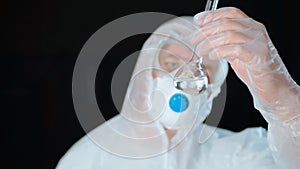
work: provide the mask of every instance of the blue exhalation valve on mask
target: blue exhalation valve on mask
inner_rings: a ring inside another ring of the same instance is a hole
[[[180,113],[184,111],[188,108],[189,104],[189,100],[188,99],[186,95],[185,97],[185,95],[181,93],[177,93],[172,96],[171,97],[169,101],[169,105],[171,109],[172,110],[177,113]]]

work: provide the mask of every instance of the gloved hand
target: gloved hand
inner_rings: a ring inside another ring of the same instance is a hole
[[[198,14],[194,17],[194,21],[199,25],[200,29],[191,38],[190,43],[198,46],[197,52],[199,56],[208,57],[211,59],[226,59],[230,64],[232,68],[240,79],[247,85],[254,99],[254,105],[262,114],[268,123],[268,140],[270,149],[272,150],[273,156],[278,168],[284,168],[295,169],[300,166],[300,88],[294,81],[289,74],[270,38],[264,25],[256,21],[249,17],[239,9],[231,7],[226,7],[211,11],[206,11]]]
[[[200,29],[191,40],[191,43],[198,44],[198,54],[201,56],[207,55],[211,59],[216,59],[225,58],[230,64],[232,68],[238,76],[248,87],[254,99],[255,107],[263,113],[264,117],[268,120],[281,120],[285,121],[293,119],[300,115],[300,91],[299,87],[290,76],[284,64],[280,58],[276,49],[270,39],[264,25],[250,18],[239,9],[231,7],[225,7],[214,11],[202,12],[194,17],[195,22],[199,25]]]

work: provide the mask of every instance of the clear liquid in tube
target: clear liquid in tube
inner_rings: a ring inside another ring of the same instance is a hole
[[[177,89],[181,90],[190,94],[199,94],[203,92],[207,89],[208,81],[207,77],[205,76],[200,76],[202,77],[191,78],[193,79],[189,78],[185,79],[181,78],[174,79],[174,85]]]
[[[183,66],[176,74],[173,80],[174,80],[174,85],[177,89],[190,94],[199,94],[203,92],[207,89],[208,83],[208,78],[205,71],[204,67],[202,64],[202,58],[199,60],[194,60],[190,62],[190,63]]]

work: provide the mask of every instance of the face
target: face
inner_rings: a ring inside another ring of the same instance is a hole
[[[159,52],[158,57],[158,63],[160,67],[160,68],[169,73],[171,73],[178,70],[181,66],[187,63],[191,60],[193,55],[193,51],[190,48],[176,44],[167,44],[163,46]],[[209,97],[210,93],[211,92],[207,92],[208,95],[203,95],[202,100],[197,97],[189,95],[190,106],[194,106],[194,108],[187,110],[190,113],[183,113],[183,116],[181,116],[181,120],[179,120],[179,125],[187,119],[191,118],[195,118],[194,117],[191,113],[192,112],[197,112],[198,108],[196,103],[202,102],[205,101],[206,97]],[[203,63],[205,67],[206,68],[204,68],[207,74],[209,83],[212,83],[213,79],[213,75],[216,71],[217,70],[217,66],[216,62],[208,60],[208,59],[203,57]],[[165,128],[168,137],[170,141],[175,134],[176,134],[177,130],[172,130]],[[163,76],[158,73],[153,74],[154,78],[157,77]],[[172,114],[169,116],[173,116],[173,113],[169,113]],[[187,121],[191,121],[193,120],[189,120]],[[166,119],[169,120],[171,119]]]
[[[182,46],[175,44],[166,44],[166,45],[162,47],[159,53],[158,57],[158,61],[161,68],[167,72],[171,73],[172,72],[176,70],[183,65],[191,60],[193,53],[193,52],[190,48]],[[203,65],[208,77],[208,82],[211,83],[213,82],[213,76],[217,69],[217,65],[215,61],[212,61],[205,57],[203,57]],[[154,74],[154,77],[160,76]]]

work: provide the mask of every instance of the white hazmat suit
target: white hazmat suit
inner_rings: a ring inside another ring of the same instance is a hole
[[[172,19],[159,27],[144,44],[136,64],[124,101],[120,114],[94,129],[70,148],[58,163],[56,169],[127,169],[131,168],[144,169],[226,169],[276,169],[298,169],[300,165],[300,152],[299,87],[293,82],[275,49],[265,32],[261,31],[259,35],[253,36],[256,32],[251,30],[252,26],[257,30],[264,30],[261,26],[255,27],[254,21],[235,8],[221,8],[215,11],[203,12],[195,17],[184,17]],[[204,124],[203,122],[210,112],[213,105],[213,99],[217,97],[226,78],[228,67],[227,60],[237,74],[248,87],[254,99],[255,106],[263,115],[269,124],[268,131],[261,127],[248,128],[240,132],[234,132]],[[203,62],[207,69],[209,84],[205,92],[197,95],[187,94],[176,89],[173,85],[172,77],[178,68],[173,62],[164,64],[169,55],[178,56],[176,63],[185,63],[191,58],[179,58],[190,50],[191,44],[198,44],[197,54],[205,56]],[[268,94],[261,85],[265,85],[266,81],[256,84],[260,77],[268,80],[288,79],[289,86],[287,90],[299,94],[295,99],[288,100],[293,95],[287,93],[280,96],[286,97],[289,102],[286,104],[271,96],[273,100],[267,103],[264,94]],[[220,35],[217,33],[224,33],[226,29],[218,25],[232,23],[231,29],[243,36],[247,33],[247,38],[254,37],[254,41],[236,42],[230,45],[220,45],[221,41],[234,35],[229,33]],[[243,70],[239,71],[241,63],[236,63],[237,57],[232,52],[237,53],[243,49],[234,46],[242,43],[249,52],[241,59],[246,65]],[[261,43],[259,48],[254,48],[260,41],[261,36],[269,40],[266,47]],[[270,53],[264,53],[264,47],[269,49]],[[276,62],[277,67],[268,66]],[[272,112],[276,110],[281,110],[278,114]],[[246,69],[247,75],[241,74]],[[226,22],[222,22],[222,18],[226,18]],[[173,106],[171,102],[180,104]],[[282,76],[277,79],[273,79],[276,76]],[[176,51],[180,45],[180,52]],[[250,71],[253,67],[256,71]],[[270,74],[276,74],[273,78]],[[207,38],[203,39],[204,34]],[[214,50],[209,49],[213,46]]]

